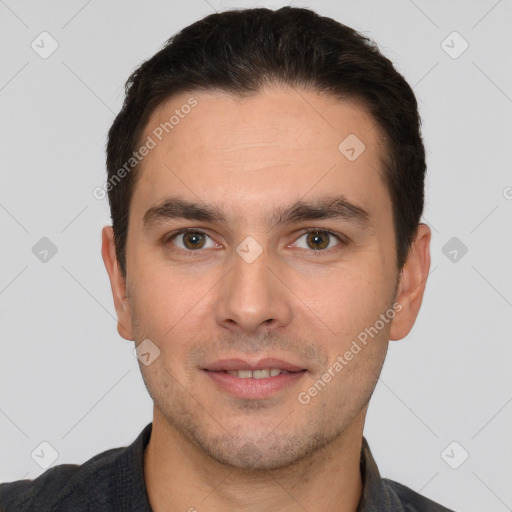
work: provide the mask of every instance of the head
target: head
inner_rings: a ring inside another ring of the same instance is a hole
[[[306,9],[286,7],[278,10],[252,9],[213,14],[182,30],[128,78],[125,103],[110,129],[107,150],[108,190],[113,226],[103,228],[103,256],[110,277],[121,336],[138,344],[148,339],[156,359],[140,368],[155,405],[155,418],[220,462],[242,468],[279,468],[308,456],[346,433],[361,432],[366,408],[384,361],[389,339],[401,339],[411,330],[420,307],[429,267],[430,230],[420,222],[424,198],[425,157],[415,96],[406,82],[372,42],[348,27]],[[242,397],[225,390],[218,378],[224,360],[236,358],[255,365],[265,358],[279,359],[299,370],[280,388],[263,396]]]

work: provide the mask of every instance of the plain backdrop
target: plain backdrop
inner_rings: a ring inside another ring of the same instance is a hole
[[[105,449],[129,444],[152,418],[152,404],[141,378],[132,343],[119,338],[108,278],[100,255],[101,227],[110,222],[108,202],[94,198],[92,189],[105,183],[104,152],[107,132],[122,103],[124,82],[137,65],[154,54],[177,30],[217,10],[248,6],[280,7],[287,2],[196,0],[186,2],[73,0],[48,2],[0,0],[0,166],[1,170],[0,209],[1,243],[0,290],[1,347],[0,354],[0,481],[36,477],[44,471],[34,454],[43,452],[57,464],[84,461]],[[313,8],[372,37],[410,83],[419,99],[428,164],[424,221],[432,227],[432,264],[423,305],[415,326],[407,339],[392,343],[368,416],[365,433],[383,476],[390,477],[457,511],[512,511],[512,321],[512,175],[510,163],[512,96],[512,4],[511,0],[453,1],[396,0],[392,1],[291,1],[291,5]]]

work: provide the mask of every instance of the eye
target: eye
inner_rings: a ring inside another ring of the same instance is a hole
[[[212,240],[210,236],[205,232],[199,229],[193,229],[187,228],[179,231],[171,235],[166,239],[165,243],[173,245],[182,251],[187,255],[200,252],[200,249],[220,248],[221,246]],[[301,236],[291,245],[293,246],[319,253],[324,252],[328,252],[335,247],[345,243],[341,237],[329,231],[322,229],[309,229],[301,234]],[[304,238],[304,242],[300,241]]]
[[[314,251],[326,252],[327,250],[339,245],[343,241],[336,235],[328,231],[320,229],[312,229],[302,234],[293,245],[306,249],[311,249]],[[305,237],[305,245],[300,246],[299,241]],[[337,243],[332,244],[333,240]]]
[[[183,230],[170,236],[167,241],[185,251],[195,251],[206,248],[214,248],[218,245],[203,231],[195,229],[193,230],[187,229],[189,230]]]

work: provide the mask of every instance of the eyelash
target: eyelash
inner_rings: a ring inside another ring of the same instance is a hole
[[[308,250],[316,255],[329,254],[339,246],[345,246],[348,244],[348,240],[343,237],[323,228],[310,228],[301,231],[294,243],[304,236],[310,233],[319,233],[323,235],[328,235],[338,240],[339,244],[330,249],[314,251],[316,250]],[[175,238],[183,234],[190,233],[199,233],[208,237],[211,238],[208,233],[201,229],[187,228],[183,228],[165,238],[164,243],[166,245],[170,243]],[[201,251],[200,249],[193,251],[183,249],[176,247],[172,249],[175,250],[186,256],[190,256],[194,257],[200,255]]]

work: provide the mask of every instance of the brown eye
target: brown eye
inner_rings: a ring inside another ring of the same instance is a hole
[[[188,232],[183,235],[183,242],[186,248],[191,250],[201,248],[203,247],[205,242],[205,238],[204,234],[197,232]]]
[[[306,239],[310,247],[315,250],[321,250],[326,248],[329,244],[329,238],[330,238],[328,234],[324,232],[309,232]]]
[[[329,249],[341,243],[341,239],[336,235],[328,231],[320,230],[309,230],[301,236],[294,245],[304,249],[309,249],[314,251],[325,252]],[[305,244],[300,240],[305,239]]]
[[[196,230],[184,230],[171,236],[168,242],[185,251],[199,251],[200,249],[215,248],[216,246],[215,242],[204,232]]]

